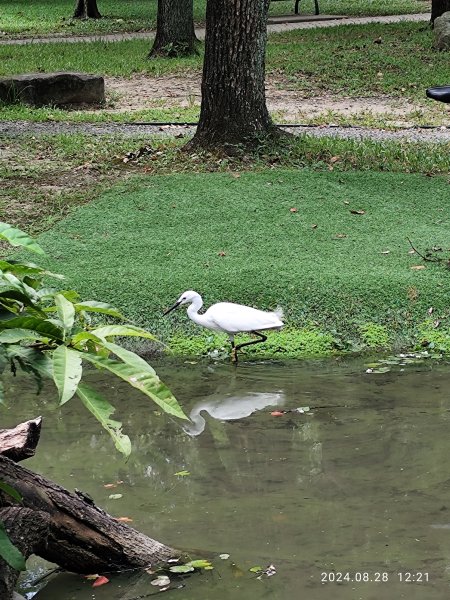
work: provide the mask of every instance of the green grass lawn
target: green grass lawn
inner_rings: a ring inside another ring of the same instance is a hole
[[[419,248],[442,247],[446,253],[449,246],[448,180],[419,175],[361,172],[316,172],[306,169],[266,170],[250,173],[182,174],[141,178],[111,190],[96,201],[79,209],[39,238],[48,253],[50,269],[67,275],[67,285],[81,291],[83,296],[113,303],[129,317],[167,340],[176,333],[199,333],[182,310],[167,319],[161,314],[185,289],[194,289],[203,294],[207,305],[224,299],[269,309],[281,304],[285,310],[287,325],[298,328],[308,327],[346,339],[356,339],[366,323],[385,325],[389,339],[400,338],[427,319],[429,306],[434,308],[433,319],[444,318],[449,314],[450,273],[443,266],[422,261],[417,255],[411,254],[407,236]]]
[[[360,26],[345,25],[331,29],[299,30],[271,35],[267,50],[267,73],[282,73],[291,88],[301,90],[305,95],[332,94],[350,96],[375,96],[384,95],[420,100],[424,98],[424,89],[433,85],[443,84],[449,80],[448,55],[432,50],[432,32],[426,23],[400,23],[387,25],[375,24]]]
[[[98,6],[103,19],[82,21],[72,19],[74,4],[73,0],[32,0],[3,0],[1,8],[0,29],[4,34],[18,36],[27,36],[52,33],[67,34],[82,34],[148,30],[156,26],[156,0],[98,0]],[[369,15],[414,13],[430,11],[429,3],[419,0],[353,0],[321,0],[320,5],[322,14]],[[287,2],[273,2],[270,8],[270,15],[293,13],[294,0]],[[197,23],[204,23],[206,0],[194,0],[194,18]],[[312,13],[314,8],[313,0],[301,0],[301,13]]]

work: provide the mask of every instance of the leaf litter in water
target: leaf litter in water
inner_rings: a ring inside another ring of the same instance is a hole
[[[249,572],[254,573],[262,573],[263,569],[261,566],[254,566],[249,569]]]
[[[297,413],[304,414],[310,411],[310,407],[306,406],[302,407],[299,407],[294,409],[290,409],[282,410],[283,411],[276,410],[271,412],[270,415],[274,417],[279,417],[283,416],[288,413]]]
[[[108,583],[109,583],[109,579],[107,577],[103,576],[98,576],[95,580],[92,585],[92,587],[99,587]]]
[[[169,569],[170,572],[175,573],[186,573],[194,571],[194,567],[193,566],[188,564],[183,564],[185,565],[179,565],[171,566]]]
[[[186,470],[182,470],[182,471],[177,472],[174,474],[175,476],[184,477],[189,476],[191,474],[190,472]]]
[[[197,559],[188,562],[184,564],[171,566],[169,569],[170,572],[175,573],[188,573],[193,571],[196,569],[212,570],[214,568],[210,561],[203,559]]]
[[[151,585],[162,588],[164,588],[170,585],[170,581],[171,582],[169,577],[165,575],[161,575],[151,581]]]
[[[412,353],[401,353],[397,355],[392,355],[378,361],[378,362],[366,364],[366,373],[373,374],[385,373],[391,371],[392,367],[398,366],[403,367],[409,365],[423,363],[425,360],[432,359],[436,360],[442,358],[442,355],[437,353],[430,353],[427,351],[422,352]]]
[[[253,573],[258,573],[259,575],[256,579],[261,579],[264,575],[268,577],[270,577],[276,574],[277,572],[275,566],[272,564],[268,565],[265,569],[259,566],[255,566],[250,568],[249,571]]]
[[[198,569],[202,568],[203,569],[208,569],[212,568],[212,565],[210,561],[203,559],[196,559],[198,560],[193,560],[187,563],[186,564]]]

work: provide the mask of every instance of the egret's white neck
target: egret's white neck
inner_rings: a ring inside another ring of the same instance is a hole
[[[187,313],[189,318],[197,324],[202,325],[204,322],[204,316],[197,313],[203,305],[203,301],[201,297],[197,296],[192,302],[187,309]]]

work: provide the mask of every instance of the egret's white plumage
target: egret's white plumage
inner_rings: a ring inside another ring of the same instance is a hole
[[[283,328],[282,318],[283,314],[281,309],[271,312],[267,312],[244,305],[227,302],[217,303],[208,308],[203,315],[198,312],[203,305],[203,300],[197,292],[189,290],[182,294],[174,305],[163,314],[167,314],[180,305],[189,304],[187,311],[189,318],[197,324],[212,330],[228,333],[233,350],[233,359],[236,360],[236,351],[243,346],[265,341],[266,337],[258,332]],[[250,332],[260,336],[258,340],[234,346],[234,335],[241,332]]]

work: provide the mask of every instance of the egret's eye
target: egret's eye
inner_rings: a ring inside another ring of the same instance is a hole
[[[183,297],[182,300],[186,300],[186,297]]]

